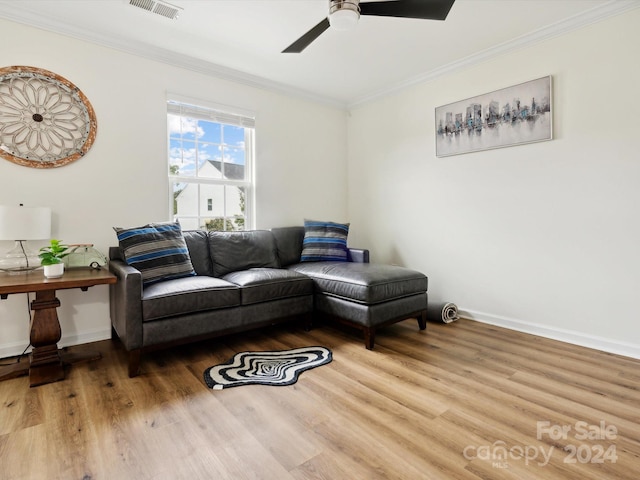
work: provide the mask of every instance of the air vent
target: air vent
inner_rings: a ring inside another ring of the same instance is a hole
[[[183,8],[165,2],[154,0],[129,0],[129,4],[170,19],[177,19]]]

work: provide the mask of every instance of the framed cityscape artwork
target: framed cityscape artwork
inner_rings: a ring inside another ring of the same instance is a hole
[[[435,108],[436,142],[436,156],[441,157],[543,141],[552,140],[552,99],[551,76],[548,76]]]

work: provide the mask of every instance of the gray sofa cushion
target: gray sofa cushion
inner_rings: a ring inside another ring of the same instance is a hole
[[[217,277],[222,277],[231,272],[245,270],[251,268],[278,268],[279,265],[275,243],[272,232],[264,230],[256,230],[252,231],[226,232],[209,232],[209,245],[213,268],[213,274]]]
[[[295,271],[282,269],[262,268],[256,268],[247,270],[229,273],[222,279],[242,287],[241,292],[242,305],[246,305],[292,297],[313,294],[313,280]]]
[[[299,263],[301,258],[302,247],[305,231],[303,226],[296,226],[292,227],[283,227],[270,229],[273,234],[276,244],[281,268],[294,264]]]
[[[235,285],[218,278],[203,276],[194,276],[160,282],[144,288],[142,298],[142,315],[145,322],[175,315],[182,315],[195,312],[241,305],[240,289]]]
[[[213,276],[213,269],[209,253],[209,249],[208,232],[201,230],[187,230],[182,233],[188,248],[192,264],[197,275],[202,275]]]
[[[364,304],[370,305],[424,292],[427,290],[427,277],[419,272],[403,267],[379,264],[342,262],[306,262],[289,266],[288,268],[313,278],[317,294],[321,293],[347,299]]]

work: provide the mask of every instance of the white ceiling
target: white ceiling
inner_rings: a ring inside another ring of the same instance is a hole
[[[340,105],[352,105],[396,89],[531,43],[545,39],[639,6],[638,0],[456,0],[446,21],[363,16],[354,31],[342,32],[329,29],[300,54],[284,54],[280,52],[327,15],[328,0],[168,0],[172,4],[184,8],[177,20],[171,20],[130,5],[128,0],[0,0],[0,17],[72,36],[233,80],[312,97]]]

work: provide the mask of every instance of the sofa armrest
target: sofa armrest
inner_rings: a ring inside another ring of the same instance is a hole
[[[120,260],[110,260],[109,269],[118,279],[117,283],[109,285],[110,305],[110,314],[113,327],[127,350],[138,349],[142,347],[142,277],[141,272]]]
[[[369,250],[367,249],[362,249],[348,248],[348,261],[356,263],[370,263]]]

